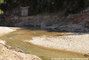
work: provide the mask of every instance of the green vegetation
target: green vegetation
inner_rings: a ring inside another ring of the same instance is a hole
[[[15,7],[22,6],[29,6],[30,7],[29,12],[30,10],[29,14],[35,14],[47,12],[47,13],[56,12],[62,11],[70,13],[76,13],[83,9],[87,8],[89,5],[89,0],[34,0],[36,1],[32,0],[5,0],[5,2],[4,0],[5,4],[1,5],[1,9],[4,11],[10,11],[14,9]]]
[[[4,0],[0,0],[0,4],[4,3]]]
[[[3,14],[4,13],[0,8],[0,14]]]

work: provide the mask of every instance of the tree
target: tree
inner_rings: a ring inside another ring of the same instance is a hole
[[[5,3],[0,5],[0,8],[4,10],[5,11],[10,11],[14,9],[15,7],[22,6],[27,6],[31,7],[29,8],[33,15],[35,12],[35,14],[43,12],[54,12],[63,11],[67,11],[76,12],[77,10],[77,12],[84,9],[88,7],[89,6],[88,2],[89,4],[89,0],[5,0]]]

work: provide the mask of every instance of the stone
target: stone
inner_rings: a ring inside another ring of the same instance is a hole
[[[85,57],[89,57],[89,52],[88,54],[84,54]]]
[[[21,16],[28,16],[28,8],[30,7],[26,6],[28,7],[20,7],[21,9]]]
[[[62,25],[56,28],[60,31],[64,31],[73,32],[88,32],[89,30],[89,29],[84,27],[83,25],[79,24],[68,24],[66,25]]]

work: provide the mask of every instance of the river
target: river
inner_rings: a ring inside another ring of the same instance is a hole
[[[85,55],[78,53],[72,52],[60,50],[49,48],[38,46],[32,44],[27,42],[24,42],[24,40],[30,40],[33,38],[31,37],[45,36],[43,35],[48,36],[55,36],[63,34],[67,34],[63,32],[50,32],[42,30],[34,30],[24,29],[20,29],[16,31],[8,34],[4,36],[1,37],[1,39],[6,41],[8,43],[6,44],[14,47],[17,47],[21,49],[27,53],[33,54],[38,56],[44,60],[51,60],[51,58],[87,58],[83,56]]]

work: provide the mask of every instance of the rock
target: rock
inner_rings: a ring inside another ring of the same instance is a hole
[[[56,24],[51,25],[53,26],[46,26],[45,29],[52,31],[56,31],[56,28],[60,25]]]
[[[62,25],[56,28],[60,31],[64,31],[73,32],[88,32],[89,30],[89,29],[84,27],[83,25],[79,24],[68,24],[66,25]]]
[[[1,44],[5,45],[6,43],[6,41],[0,40],[0,44]]]
[[[89,57],[89,52],[88,54],[84,54],[85,57]]]
[[[34,55],[30,54],[26,54],[21,52],[17,52],[13,50],[8,49],[2,44],[0,44],[0,60],[42,60],[40,58]]]

